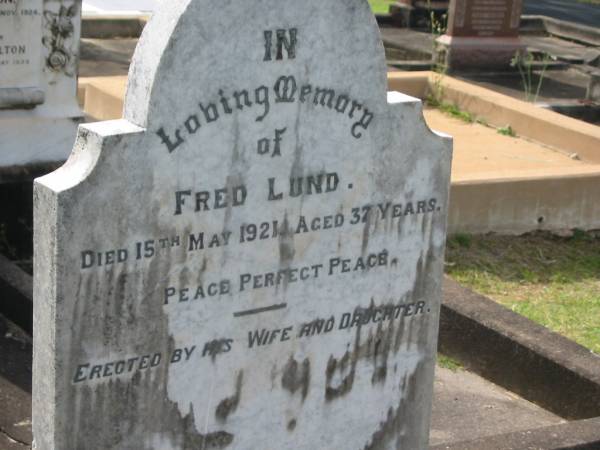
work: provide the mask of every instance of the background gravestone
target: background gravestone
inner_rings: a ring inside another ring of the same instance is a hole
[[[9,108],[16,105],[33,106],[44,102],[44,92],[41,88],[42,62],[41,50],[42,46],[42,18],[43,4],[42,0],[31,0],[19,2],[0,2],[0,108]]]
[[[68,157],[76,134],[77,125],[83,117],[76,99],[80,27],[81,0],[7,0],[0,3],[0,136],[0,183],[6,174],[35,163],[63,161]]]
[[[124,119],[81,126],[73,153],[63,168],[35,182],[34,433],[37,449],[386,449],[427,447],[440,299],[452,140],[432,133],[424,124],[420,101],[395,93],[386,94],[386,67],[377,25],[366,0],[262,0],[249,9],[245,0],[220,1],[171,1],[154,14],[138,45],[129,77]]]
[[[519,30],[522,7],[522,0],[450,0],[447,30],[446,34],[437,39],[439,57],[450,69],[473,68],[508,68],[512,59],[517,52],[524,51],[524,47],[519,38]]]

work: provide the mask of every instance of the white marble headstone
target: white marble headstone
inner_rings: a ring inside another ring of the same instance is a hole
[[[12,107],[18,104],[35,105],[43,102],[44,92],[41,88],[42,64],[42,22],[43,0],[23,0],[18,2],[14,0],[0,1],[0,108]]]
[[[81,126],[74,150],[65,166],[35,183],[35,270],[34,433],[38,450],[107,449],[373,450],[426,448],[438,325],[452,140],[432,133],[423,122],[420,101],[397,93],[386,94],[386,66],[377,26],[366,0],[260,0],[249,6],[246,0],[177,0],[158,10],[141,38],[130,72],[124,119]]]
[[[77,103],[77,83],[81,21],[81,0],[0,0],[0,183],[4,172],[34,164],[65,161],[70,152],[83,115]]]

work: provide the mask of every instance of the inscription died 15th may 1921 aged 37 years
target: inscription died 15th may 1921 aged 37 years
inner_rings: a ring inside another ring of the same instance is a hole
[[[361,0],[261,1],[249,10],[241,0],[216,4],[207,0],[177,0],[156,12],[141,38],[130,71],[124,119],[81,126],[72,155],[63,168],[35,182],[35,282],[34,432],[37,449],[369,449],[426,448],[438,322],[451,152],[451,139],[429,131],[423,121],[420,102],[398,93],[386,94],[385,62],[376,24],[367,3]]]

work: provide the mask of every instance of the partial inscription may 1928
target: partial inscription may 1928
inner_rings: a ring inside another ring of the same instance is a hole
[[[452,140],[429,131],[423,120],[420,101],[386,89],[386,66],[378,29],[366,0],[263,0],[249,9],[244,1],[177,0],[157,11],[141,37],[130,71],[124,119],[81,126],[72,155],[63,168],[35,182],[35,285],[34,434],[37,449],[206,449],[275,450],[427,448],[440,302]]]

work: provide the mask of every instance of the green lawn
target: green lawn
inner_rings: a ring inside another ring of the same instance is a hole
[[[395,0],[368,0],[371,5],[372,9],[375,14],[381,14],[388,13],[389,5],[395,2]]]
[[[600,354],[600,238],[579,232],[570,238],[562,238],[543,233],[514,237],[489,235],[485,236],[458,235],[449,239],[446,258],[446,272],[458,282],[486,295],[513,310],[563,335]]]

